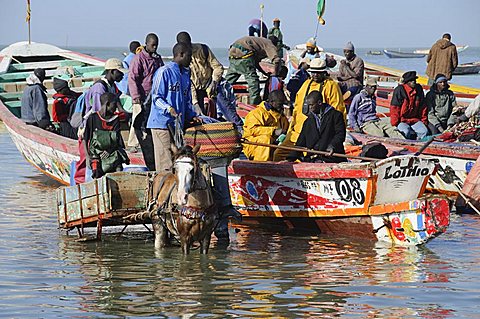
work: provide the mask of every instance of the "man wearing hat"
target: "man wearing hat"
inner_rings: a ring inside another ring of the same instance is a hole
[[[67,81],[58,77],[53,77],[53,87],[56,92],[53,96],[54,100],[52,106],[52,116],[53,122],[57,123],[60,127],[60,134],[63,136],[68,137],[73,139],[77,139],[77,133],[75,128],[74,130],[68,121],[70,114],[74,111],[77,99],[81,94],[73,91],[70,88]]]
[[[283,53],[283,49],[290,50],[290,47],[284,44],[283,41],[283,35],[280,29],[280,20],[279,18],[275,18],[274,20],[273,18],[273,26],[268,32],[268,37],[273,36],[277,37],[278,41],[277,46],[278,52],[278,56],[282,59],[284,55]]]
[[[377,116],[376,105],[376,99],[375,94],[377,86],[377,79],[369,77],[366,81],[365,86],[353,99],[348,112],[348,119],[349,127],[355,131],[358,132],[381,137],[388,137],[404,139],[404,136],[386,120],[381,119]]]
[[[23,92],[21,100],[21,117],[24,122],[29,125],[33,125],[45,129],[51,125],[48,109],[46,89],[42,82],[45,80],[45,69],[38,68],[26,79],[27,85]]]
[[[326,63],[324,59],[317,58],[310,61],[310,67],[308,70],[311,75],[311,78],[305,81],[299,90],[296,96],[291,122],[285,140],[282,144],[284,146],[294,146],[302,129],[304,121],[307,119],[307,115],[309,111],[308,106],[304,105],[305,98],[311,91],[318,91],[322,93],[323,98],[323,102],[329,104],[335,109],[343,114],[345,121],[346,111],[341,91],[336,81],[330,78],[327,71]],[[289,153],[290,152],[278,149],[274,153],[274,161],[278,161],[285,160]]]
[[[301,53],[300,57],[303,58],[307,58],[311,60],[315,59],[316,58],[320,58],[320,51],[316,44],[316,40],[314,38],[310,38],[306,43],[306,49]]]
[[[121,60],[114,58],[109,58],[105,63],[105,67],[104,76],[98,81],[93,84],[88,91],[85,96],[86,110],[86,114],[91,111],[92,112],[98,112],[101,107],[100,96],[105,93],[109,92],[117,96],[117,107],[121,110],[123,110],[120,103],[119,96],[121,95],[121,91],[119,91],[115,83],[120,81],[123,79],[124,73],[128,71],[124,68]]]
[[[429,92],[426,95],[426,103],[428,111],[428,128],[432,134],[440,134],[449,127],[453,126],[456,121],[456,117],[452,113],[453,109],[457,106],[455,95],[449,88],[447,77],[443,74],[437,74],[435,78],[434,83],[431,87]]]
[[[393,93],[390,109],[390,119],[392,126],[394,126],[408,139],[413,139],[422,140],[428,133],[428,116],[428,110],[425,103],[423,88],[415,82],[417,78],[416,71],[408,71],[402,75],[402,84],[399,84],[395,89]]]
[[[343,50],[345,59],[340,60],[339,71],[331,74],[333,78],[336,78],[339,83],[341,89],[344,94],[344,100],[347,100],[354,96],[361,90],[363,81],[364,73],[364,63],[362,59],[355,54],[355,50],[354,46],[352,42],[347,42]]]

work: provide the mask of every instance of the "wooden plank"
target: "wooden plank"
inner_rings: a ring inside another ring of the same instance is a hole
[[[60,67],[76,66],[80,67],[86,65],[80,61],[70,60],[59,60],[57,61],[34,62],[26,63],[16,63],[10,65],[9,72],[15,72],[29,70],[33,70],[37,68],[50,69],[54,69]]]

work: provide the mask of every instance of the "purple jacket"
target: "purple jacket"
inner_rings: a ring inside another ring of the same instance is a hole
[[[156,70],[160,67],[164,65],[163,61],[160,55],[156,54],[153,58],[144,48],[140,53],[136,54],[132,60],[129,68],[128,87],[130,95],[132,99],[140,98],[142,102],[146,100],[146,98],[150,92],[152,87],[153,76]]]
[[[371,97],[368,96],[366,90],[361,90],[361,92],[355,96],[350,106],[348,115],[348,119],[349,127],[354,128],[360,128],[367,122],[378,119],[376,112],[376,100],[375,96]]]

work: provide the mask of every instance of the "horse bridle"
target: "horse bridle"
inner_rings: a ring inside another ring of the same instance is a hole
[[[174,162],[172,166],[172,171],[175,175],[175,164],[180,163],[188,164],[192,164],[193,165],[193,169],[190,173],[192,176],[192,180],[193,180],[191,188],[190,193],[194,191],[197,183],[196,178],[198,170],[197,168],[198,166],[198,162],[197,158],[192,156],[187,155],[183,155],[174,161]],[[192,162],[188,161],[182,161],[183,158],[187,158],[192,160]]]

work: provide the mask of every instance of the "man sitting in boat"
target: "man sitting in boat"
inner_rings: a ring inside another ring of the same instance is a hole
[[[320,53],[320,49],[317,47],[315,38],[314,40],[312,37],[311,39],[307,40],[306,45],[306,49],[302,52],[300,56],[302,59],[305,58],[312,60],[316,58],[321,58]]]
[[[303,58],[300,62],[297,71],[292,75],[287,85],[287,89],[290,93],[290,116],[293,111],[293,105],[294,105],[297,93],[305,81],[311,77],[307,70],[310,66],[311,59],[307,58]]]
[[[362,59],[355,54],[355,50],[354,46],[352,42],[348,42],[344,47],[343,51],[345,59],[340,60],[339,71],[331,74],[332,77],[337,80],[339,84],[342,91],[344,100],[350,99],[358,93],[362,88],[363,79],[364,75],[364,63]]]
[[[70,88],[67,81],[57,77],[53,77],[53,87],[56,92],[53,96],[54,100],[52,106],[52,116],[53,122],[59,126],[59,133],[63,136],[74,139],[77,139],[77,130],[72,127],[68,121],[71,114],[74,112],[77,99],[81,94],[73,91]]]
[[[398,85],[394,90],[391,102],[390,111],[390,120],[392,125],[394,126],[408,139],[415,140],[413,139],[422,140],[428,133],[428,116],[428,110],[425,103],[425,100],[422,86],[416,83],[417,76],[415,71],[408,71],[402,75],[403,83]]]
[[[230,65],[227,73],[225,77],[227,81],[233,85],[239,79],[241,75],[243,75],[248,85],[249,99],[249,104],[258,104],[261,102],[260,83],[257,70],[266,76],[269,76],[261,67],[259,63],[262,59],[267,58],[271,60],[275,66],[273,75],[275,76],[281,61],[277,54],[277,50],[276,46],[277,42],[277,38],[273,36],[269,39],[259,37],[247,36],[237,40],[230,46],[229,53],[229,61]]]
[[[348,114],[348,119],[349,127],[356,132],[358,132],[381,137],[390,137],[404,139],[404,136],[386,120],[381,119],[377,116],[376,105],[376,98],[375,94],[377,86],[377,82],[375,78],[370,77],[366,81],[364,89],[353,98]]]
[[[42,82],[45,80],[45,69],[38,68],[26,79],[27,85],[23,92],[21,100],[21,119],[28,125],[38,126],[43,129],[54,131],[54,127],[51,124],[47,101],[46,89]]]
[[[435,82],[431,87],[425,98],[428,111],[428,128],[432,134],[438,134],[442,133],[447,129],[455,124],[455,116],[452,112],[456,105],[456,99],[454,93],[449,88],[448,80],[444,74],[437,74],[435,78]]]
[[[312,91],[306,98],[306,103],[309,109],[308,117],[303,124],[301,131],[295,146],[302,147],[319,151],[327,151],[331,153],[345,154],[343,143],[344,143],[346,135],[346,129],[343,114],[335,109],[330,105],[323,103],[323,98],[321,93],[317,91]],[[346,162],[345,158],[307,154],[304,158],[302,152],[294,151],[289,154],[287,160],[292,161],[299,159],[308,162],[328,162],[333,163]]]
[[[284,81],[286,78],[288,73],[288,69],[286,66],[282,65],[279,70],[278,75],[274,76],[275,75],[270,75],[267,80],[265,84],[263,96],[263,100],[267,102],[270,92],[271,92],[275,90],[280,90],[284,91]]]
[[[346,117],[345,105],[340,88],[337,82],[330,78],[326,69],[326,60],[318,58],[311,61],[309,71],[311,75],[311,79],[306,80],[298,92],[296,96],[291,122],[285,140],[282,144],[282,146],[294,146],[302,129],[304,121],[307,119],[307,115],[309,111],[308,106],[304,104],[305,98],[311,91],[318,91],[322,93],[324,102],[328,104],[341,113]],[[274,153],[273,161],[280,161],[285,160],[290,151],[278,149]]]
[[[249,112],[245,118],[244,131],[243,137],[249,141],[266,144],[279,143],[285,135],[287,131],[289,123],[286,117],[283,113],[286,100],[285,96],[282,90],[275,90],[270,93],[268,102],[263,102],[255,109]],[[243,150],[248,159],[258,161],[268,161],[272,160],[272,149],[267,146],[263,146],[245,145]]]
[[[99,178],[109,172],[121,171],[123,163],[127,164],[131,163],[125,151],[125,147],[124,142],[120,133],[120,125],[118,117],[115,113],[117,106],[117,96],[109,92],[100,96],[101,107],[99,111],[90,114],[86,120],[83,138],[87,157],[88,166],[92,172],[91,178]],[[86,175],[86,180],[90,177]]]

